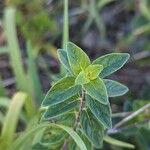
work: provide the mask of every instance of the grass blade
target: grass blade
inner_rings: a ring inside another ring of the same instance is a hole
[[[30,42],[27,43],[27,47],[28,63],[28,73],[32,86],[31,84],[32,90],[32,92],[35,98],[38,102],[38,104],[41,104],[41,102],[43,98],[42,90],[41,86],[40,81],[37,70],[37,66],[36,66],[33,54],[33,50]]]
[[[9,7],[7,8],[6,9],[4,15],[4,24],[5,24],[4,28],[8,44],[8,50],[10,57],[11,62],[15,77],[16,77],[16,80],[18,88],[24,91],[28,92],[30,91],[29,88],[28,84],[23,67],[22,61],[21,54],[19,47],[17,36],[15,24],[15,8]]]
[[[135,148],[135,146],[131,144],[124,142],[121,141],[113,138],[109,136],[105,136],[104,141],[106,141],[106,142],[116,146],[128,148],[133,149]]]
[[[1,148],[3,149],[7,149],[7,148],[11,143],[13,139],[14,134],[17,126],[17,123],[19,119],[19,115],[25,101],[27,96],[25,93],[19,92],[14,95],[10,104],[10,106],[8,110],[7,114],[5,118],[4,124],[2,130],[2,136],[1,138],[3,142],[2,141],[2,145],[0,145]]]

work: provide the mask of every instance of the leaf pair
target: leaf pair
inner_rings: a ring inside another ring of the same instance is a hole
[[[91,64],[90,61],[89,57],[86,54],[83,50],[74,44],[70,42],[68,42],[66,46],[66,51],[64,50],[58,50],[58,55],[61,62],[68,71],[73,73],[76,77],[83,69],[85,69]]]
[[[103,66],[99,64],[93,65],[91,63],[89,58],[83,50],[76,45],[70,42],[68,42],[66,46],[66,50],[59,49],[58,52],[58,56],[60,61],[69,72],[76,77],[77,77],[76,82],[78,84],[83,84],[89,82],[89,80],[93,80],[96,79],[102,70],[103,68]]]
[[[91,63],[89,58],[83,50],[79,47],[71,42],[68,42],[66,46],[66,50],[59,49],[58,52],[58,56],[60,61],[68,71],[73,73],[77,76],[81,71],[86,69]],[[93,61],[92,65],[99,65],[103,66],[103,70],[101,70],[100,77],[104,78],[105,77],[113,73],[121,68],[126,63],[129,58],[129,54],[125,53],[111,53],[100,57]]]
[[[81,85],[82,85],[86,84],[90,82],[98,77],[103,68],[103,66],[101,65],[89,65],[86,69],[81,71],[76,78],[75,83]]]

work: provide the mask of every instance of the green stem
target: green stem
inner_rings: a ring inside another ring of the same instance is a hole
[[[68,13],[68,0],[64,0],[64,13],[63,22],[64,20],[63,25],[63,33],[62,46],[65,51],[66,49],[66,44],[69,40],[69,28]],[[62,75],[65,74],[66,74],[66,70],[61,64],[61,71],[60,71]]]
[[[68,0],[64,0],[64,15],[63,22],[64,20],[63,27],[63,48],[65,51],[65,46],[68,41],[69,37],[69,29],[68,16]]]

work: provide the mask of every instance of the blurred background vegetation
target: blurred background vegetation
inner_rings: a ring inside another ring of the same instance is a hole
[[[143,106],[150,103],[150,19],[150,0],[70,0],[68,6],[68,10],[66,1],[54,0],[0,0],[0,126],[2,131],[6,113],[10,104],[11,97],[18,91],[22,91],[28,94],[31,98],[35,109],[38,109],[43,98],[53,82],[65,74],[58,61],[57,56],[57,49],[63,47],[65,41],[70,40],[78,45],[93,59],[101,55],[113,52],[127,52],[131,55],[130,60],[125,67],[110,77],[110,78],[123,83],[129,87],[130,91],[124,96],[111,99],[112,115],[114,125],[124,118],[131,115],[135,111],[142,110],[139,114],[122,125],[116,130],[108,131],[108,134],[115,138],[134,144],[137,150],[150,150],[150,106],[143,110]],[[16,125],[17,131],[23,130],[28,123],[27,118],[28,118],[23,109],[18,124]],[[124,150],[124,148],[117,147],[113,145],[109,145],[104,142],[103,150]],[[67,14],[69,17],[69,24],[68,26]]]

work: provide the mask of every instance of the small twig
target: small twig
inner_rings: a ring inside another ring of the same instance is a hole
[[[118,112],[120,113],[116,113],[112,114],[112,116],[113,118],[118,117],[125,117],[131,114],[133,112]]]
[[[137,61],[137,60],[144,59],[144,58],[147,58],[150,57],[150,52],[149,51],[143,51],[143,52],[140,52],[133,55],[133,60],[132,61]],[[131,61],[130,62],[131,62]]]
[[[131,125],[129,125],[126,127],[115,129],[116,128],[110,129],[108,130],[107,133],[109,135],[120,133],[124,132],[128,130],[134,129],[135,128],[139,128],[143,126],[143,124],[149,123],[150,121],[150,119],[146,119],[146,120],[136,123],[135,123]]]
[[[68,144],[66,139],[61,149],[62,150],[67,150],[67,146]]]
[[[125,118],[115,125],[114,129],[118,128],[124,124],[138,115],[150,107],[150,104],[148,104],[144,106],[130,115]]]

